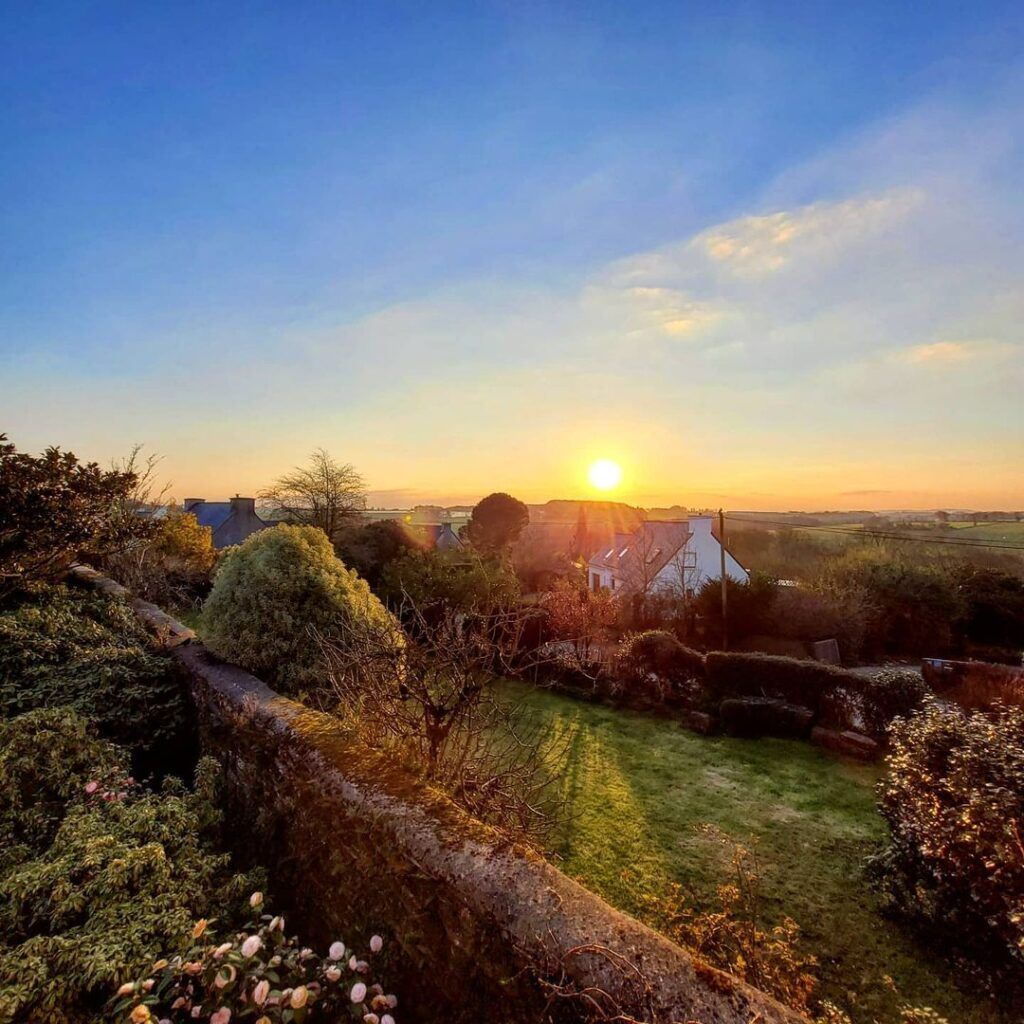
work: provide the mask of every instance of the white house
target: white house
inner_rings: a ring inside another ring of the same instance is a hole
[[[624,594],[674,594],[691,597],[706,581],[721,579],[721,545],[712,531],[712,516],[699,516],[680,521],[645,521],[631,534],[616,533],[613,544],[597,551],[588,559],[588,583],[592,590],[605,589]],[[749,582],[749,572],[725,549],[725,570],[727,577],[739,582]]]

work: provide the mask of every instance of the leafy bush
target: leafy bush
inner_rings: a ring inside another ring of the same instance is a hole
[[[110,775],[127,776],[124,752],[107,742],[97,738],[84,720],[69,708],[33,710],[10,720],[0,720],[0,870],[43,850],[50,844],[70,802],[83,796],[83,786],[92,781],[106,780]]]
[[[807,642],[836,639],[843,662],[856,663],[861,656],[868,627],[868,615],[864,602],[858,593],[838,594],[819,591],[803,585],[778,587],[774,600],[766,616],[764,625],[767,635]]]
[[[949,573],[940,565],[914,563],[897,550],[871,547],[858,547],[830,560],[815,583],[816,589],[843,602],[857,601],[863,606],[865,618],[864,653],[873,656],[889,652],[912,654],[938,654],[949,648],[953,641],[955,623],[963,613],[963,602]]]
[[[127,498],[137,481],[134,473],[115,470],[103,471],[96,463],[82,464],[73,454],[51,447],[38,457],[19,452],[0,433],[0,602],[36,583],[58,580],[77,557],[107,552],[131,537],[147,533],[148,525],[136,516],[130,520],[114,519],[111,510]]]
[[[861,693],[861,713],[865,729],[871,736],[884,737],[896,718],[905,718],[922,707],[930,691],[919,672],[890,669],[881,671],[865,681]]]
[[[33,1024],[95,1020],[112,989],[153,961],[162,949],[182,947],[199,913],[225,914],[240,895],[252,887],[254,879],[231,875],[227,857],[214,852],[222,821],[214,801],[217,764],[208,758],[201,762],[194,793],[168,781],[161,794],[145,793],[132,784],[117,753],[91,739],[83,721],[72,712],[37,712],[7,725],[0,734],[0,761],[11,783],[27,787],[16,798],[8,794],[1,827],[22,844],[8,857],[0,876],[0,1018]],[[44,796],[49,808],[26,832],[11,821],[13,809],[31,800],[32,791]],[[50,744],[66,756],[53,758],[51,775],[36,774],[27,762],[31,744]]]
[[[660,630],[651,630],[625,637],[619,645],[618,662],[623,673],[630,678],[640,678],[650,673],[678,683],[701,678],[705,675],[705,662],[704,655],[685,646],[673,634]]]
[[[503,552],[518,538],[529,522],[529,511],[524,503],[504,492],[497,492],[484,497],[474,508],[465,529],[465,537],[476,549],[485,554],[497,554]]]
[[[200,525],[194,514],[172,511],[167,516],[154,522],[152,533],[128,544],[103,560],[103,569],[136,595],[164,606],[189,606],[208,589],[211,575],[217,559],[211,528]]]
[[[383,572],[390,563],[406,555],[420,551],[423,545],[403,522],[395,520],[381,520],[351,528],[342,533],[335,546],[338,555],[346,565],[364,578],[375,593],[382,595]]]
[[[972,643],[1016,652],[1015,664],[1020,664],[1021,652],[1024,648],[1024,579],[1017,575],[993,569],[982,569],[963,565],[957,576],[957,586],[964,610],[956,625]]]
[[[415,616],[432,625],[452,613],[488,614],[513,602],[519,595],[519,585],[514,573],[506,566],[493,560],[458,552],[423,551],[410,553],[389,563],[382,572],[381,591],[390,606],[400,611],[413,611]]]
[[[190,750],[192,735],[183,682],[174,661],[158,651],[126,601],[57,585],[44,590],[0,616],[0,712],[5,718],[40,707],[70,706],[95,723],[103,736],[133,749],[140,770],[158,770],[157,755]]]
[[[766,697],[778,699],[819,711],[825,696],[837,689],[844,689],[859,693],[865,681],[860,676],[822,663],[761,654],[711,652],[706,657],[707,688],[713,700],[740,697]]]
[[[316,633],[331,639],[363,623],[388,630],[397,646],[402,642],[399,627],[378,599],[371,593],[366,582],[337,559],[325,533],[316,527],[282,525],[253,534],[224,558],[218,570],[212,590],[203,608],[204,638],[214,653],[251,671],[287,695],[318,688],[324,683],[324,667]]]
[[[891,731],[890,772],[881,785],[881,810],[892,832],[888,849],[875,861],[874,870],[888,904],[944,937],[956,937],[984,961],[998,951],[1019,964],[1024,958],[1024,852],[1021,830],[1024,819],[1024,709],[998,708],[991,714],[970,714],[929,699],[921,713],[895,723]]]
[[[118,1020],[130,1020],[138,1024],[157,1019],[191,1024],[197,1017],[219,1024],[235,1019],[257,1019],[268,1024],[301,1024],[304,1020],[331,1022],[350,1016],[377,1024],[395,1024],[391,1013],[398,1001],[370,978],[369,959],[384,947],[380,936],[371,937],[366,960],[339,941],[332,943],[325,958],[315,955],[311,949],[301,947],[295,937],[285,938],[283,918],[264,914],[238,932],[226,936],[220,944],[210,923],[202,919],[193,927],[191,945],[172,959],[162,958],[140,979],[122,985],[112,1006]],[[255,892],[248,903],[257,912],[263,907],[262,893]]]
[[[740,582],[727,578],[726,584],[729,628],[730,636],[734,639],[763,632],[778,589],[774,580],[761,573],[754,573],[749,582]],[[694,601],[695,610],[705,624],[711,637],[722,636],[721,584],[719,579],[709,579],[702,584]]]

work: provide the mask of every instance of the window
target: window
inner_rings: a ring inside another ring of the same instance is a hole
[[[627,553],[628,551],[628,547],[624,547],[619,553],[619,558],[624,557]]]
[[[661,552],[661,548],[657,548],[652,551],[647,559],[648,563],[652,562],[659,556]]]

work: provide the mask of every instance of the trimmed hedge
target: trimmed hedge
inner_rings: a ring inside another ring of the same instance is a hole
[[[777,656],[745,653],[711,652],[706,657],[706,685],[709,696],[717,702],[732,698],[755,697],[771,698],[806,707],[819,714],[825,697],[839,689],[854,693],[862,692],[866,680],[857,674],[821,663]]]
[[[804,739],[809,738],[812,725],[813,713],[807,708],[773,699],[751,698],[733,698],[722,701],[719,711],[720,719],[725,732],[731,736],[747,738],[758,738],[766,735],[771,736]]]
[[[652,673],[674,682],[682,682],[692,679],[702,679],[705,674],[705,662],[704,655],[683,645],[675,636],[665,630],[649,630],[628,636],[621,642],[618,655],[619,665],[625,675],[641,677]]]

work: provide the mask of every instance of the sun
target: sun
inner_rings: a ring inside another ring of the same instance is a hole
[[[609,459],[599,459],[592,463],[588,471],[588,477],[590,482],[596,489],[604,491],[611,490],[620,483],[622,476],[622,470],[618,463]]]

